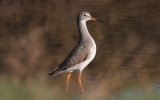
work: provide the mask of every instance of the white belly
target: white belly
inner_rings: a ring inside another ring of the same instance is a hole
[[[67,69],[67,72],[73,72],[75,70],[79,70],[80,72],[81,73],[84,68],[93,60],[96,54],[96,45],[95,45],[90,49],[89,53],[90,51],[90,53],[85,61],[75,65],[76,66],[70,67],[72,68]]]
[[[84,62],[83,61],[79,70],[82,71],[94,58],[96,54],[96,48],[93,48],[89,51],[91,52],[88,57],[88,60],[87,58]]]

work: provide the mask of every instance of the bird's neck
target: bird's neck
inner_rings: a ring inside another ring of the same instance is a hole
[[[86,26],[86,21],[77,21],[77,26],[79,31],[80,39],[81,40],[86,41],[87,39],[87,41],[91,39],[92,39],[91,35],[90,35],[88,30]]]

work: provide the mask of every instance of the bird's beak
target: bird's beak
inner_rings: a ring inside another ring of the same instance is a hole
[[[90,20],[95,20],[100,22],[104,22],[104,21],[97,19],[93,17],[91,17]]]
[[[90,20],[98,20],[96,18],[92,17],[91,16]]]

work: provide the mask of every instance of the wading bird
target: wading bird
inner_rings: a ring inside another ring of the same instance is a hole
[[[80,37],[78,44],[77,44],[69,54],[65,60],[55,69],[48,73],[48,75],[53,76],[54,76],[61,73],[65,73],[65,72],[69,73],[67,77],[66,91],[68,91],[68,87],[70,78],[71,77],[71,73],[76,70],[79,70],[79,73],[78,82],[81,88],[81,92],[84,93],[84,91],[81,80],[81,74],[83,69],[92,61],[96,54],[96,46],[95,42],[89,33],[89,32],[86,25],[86,21],[91,20],[96,20],[102,22],[104,22],[103,21],[95,19],[96,18],[91,17],[90,13],[85,11],[83,11],[79,13],[77,19],[77,25]]]

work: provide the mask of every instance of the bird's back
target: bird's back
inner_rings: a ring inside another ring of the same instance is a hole
[[[70,69],[71,72],[77,69],[72,69],[72,67],[74,67],[76,65],[81,63],[90,58],[91,53],[90,52],[91,48],[87,45],[89,44],[85,42],[79,42],[73,49],[67,57],[55,70],[51,71],[48,75],[53,76],[58,75],[56,74],[63,73],[61,72],[68,70],[66,69]]]

